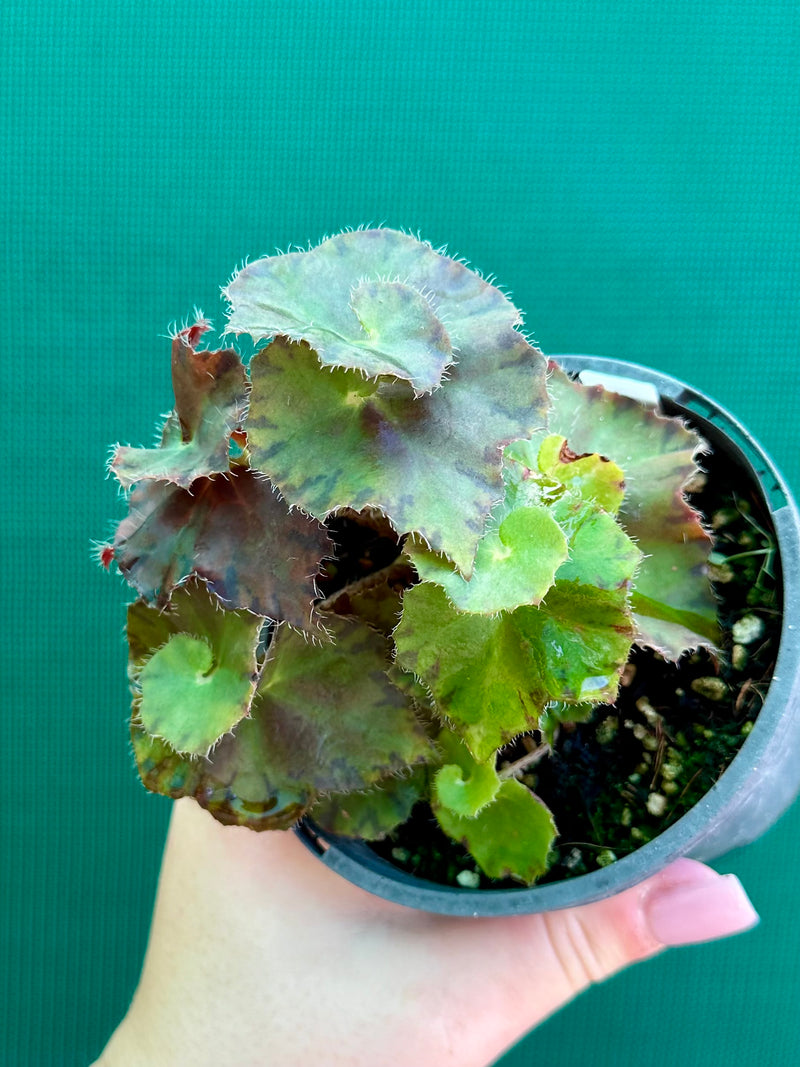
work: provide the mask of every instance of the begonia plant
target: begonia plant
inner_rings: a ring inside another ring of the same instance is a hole
[[[704,446],[694,430],[629,398],[573,381],[532,344],[509,297],[464,264],[406,233],[380,228],[341,233],[310,249],[261,258],[238,271],[223,292],[229,306],[226,335],[251,338],[256,351],[246,363],[234,346],[213,348],[203,316],[175,333],[171,344],[174,405],[155,448],[115,447],[109,466],[128,497],[129,510],[101,557],[118,568],[138,597],[128,608],[133,751],[146,788],[173,797],[192,796],[218,820],[259,830],[286,829],[306,815],[331,832],[374,840],[385,836],[425,802],[446,835],[464,844],[484,873],[530,884],[543,874],[557,829],[553,814],[521,778],[523,761],[505,758],[521,736],[534,759],[561,724],[584,720],[598,704],[613,703],[633,644],[655,647],[667,660],[716,641],[716,605],[705,573],[711,539],[682,492]]]

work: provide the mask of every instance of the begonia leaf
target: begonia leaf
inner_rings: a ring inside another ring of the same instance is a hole
[[[362,622],[329,616],[325,622],[333,640],[323,644],[309,643],[298,633],[282,625],[273,639],[253,703],[253,714],[262,729],[267,775],[289,788],[321,792],[346,792],[369,787],[390,773],[395,773],[432,757],[431,743],[414,713],[414,701],[393,684],[387,673],[391,663],[389,640]]]
[[[496,353],[508,344],[513,327],[519,324],[519,313],[503,293],[463,264],[440,253],[414,237],[389,228],[340,233],[309,250],[267,257],[249,264],[235,276],[223,293],[231,305],[228,332],[248,334],[257,341],[281,335],[313,346],[323,366],[351,369],[371,378],[389,376],[408,381],[417,393],[429,392],[440,385],[444,371],[457,357],[459,362],[482,348]]]
[[[164,739],[177,753],[203,755],[248,712],[257,680],[256,652],[263,620],[247,612],[220,611],[201,582],[195,581],[176,591],[167,609],[159,610],[138,601],[128,609],[128,639],[137,718],[147,733]]]
[[[717,636],[717,607],[710,584],[703,579],[712,542],[697,513],[687,502],[682,488],[697,470],[696,458],[705,446],[700,436],[678,419],[665,417],[642,403],[596,386],[581,386],[552,363],[549,386],[554,405],[550,415],[550,429],[565,436],[575,452],[598,452],[610,458],[625,471],[626,493],[618,518],[645,556],[637,576],[635,605],[638,643],[652,645],[668,658],[677,659],[687,647],[713,646]]]
[[[576,581],[603,589],[628,588],[642,554],[603,505],[618,506],[622,495],[622,473],[617,466],[594,454],[572,458],[561,437],[538,435],[531,440],[516,442],[504,450],[504,500],[495,507],[477,551],[473,573],[467,581],[442,554],[430,551],[415,535],[407,540],[405,550],[423,580],[441,584],[457,608],[464,611],[494,613],[526,604],[539,604],[555,579]]]
[[[294,790],[272,783],[266,774],[262,748],[262,734],[255,719],[244,719],[238,724],[235,734],[224,736],[208,758],[181,756],[165,740],[150,736],[134,716],[131,723],[131,737],[134,754],[141,779],[148,790],[177,799],[186,796],[193,797],[220,822],[227,825],[243,825],[255,830],[287,829],[301,817],[315,798],[304,790]]]
[[[252,464],[276,484],[288,501],[323,519],[338,508],[380,507],[401,534],[416,530],[434,550],[445,553],[465,575],[471,573],[473,558],[489,511],[502,495],[501,448],[510,441],[526,437],[545,424],[547,401],[543,357],[517,330],[520,315],[504,295],[464,267],[404,235],[382,230],[342,235],[284,265],[289,256],[254,264],[236,277],[227,294],[232,301],[231,329],[261,337],[275,335],[276,329],[256,326],[259,301],[282,306],[288,294],[279,288],[280,300],[260,295],[260,274],[296,268],[315,276],[318,262],[326,264],[325,282],[313,289],[313,300],[328,301],[328,294],[402,274],[403,284],[419,289],[444,316],[457,359],[447,370],[447,381],[432,393],[414,387],[414,378],[338,357],[326,363],[326,343],[308,326],[277,335],[251,362],[252,389],[247,429]]]
[[[642,562],[642,552],[611,514],[566,494],[557,503],[553,510],[568,538],[570,557],[558,568],[556,582],[573,582],[603,590],[628,590]]]
[[[266,480],[245,469],[196,481],[191,491],[162,482],[144,482],[132,493],[130,513],[117,530],[114,555],[124,576],[148,600],[163,606],[175,586],[191,574],[200,576],[226,606],[241,608],[312,631],[312,604],[315,594],[313,578],[322,558],[333,551],[324,527],[298,509],[290,510]]]
[[[514,608],[521,604],[538,604],[552,584],[558,569],[567,558],[568,544],[565,536],[550,510],[542,505],[518,507],[503,516],[502,509],[478,545],[473,572],[468,581],[440,554],[431,552],[418,542],[412,541],[407,550],[422,579],[436,582],[445,588],[450,598],[459,609],[467,611],[491,613]]]
[[[460,816],[473,817],[496,797],[502,784],[495,767],[495,752],[484,762],[476,761],[465,744],[449,730],[442,730],[436,738],[442,764],[433,777],[432,797],[434,804],[447,808],[451,812]]]
[[[625,476],[621,468],[606,457],[595,452],[579,454],[572,451],[565,437],[555,434],[548,434],[542,442],[536,459],[539,471],[562,484],[582,500],[593,503],[612,515],[616,515],[623,501],[625,490]],[[505,456],[507,461],[513,453],[514,445],[506,449]],[[528,442],[519,442],[516,447],[525,446]]]
[[[540,607],[526,606],[491,617],[457,610],[442,588],[426,581],[405,592],[403,617],[394,635],[399,666],[416,674],[432,692],[440,716],[462,737],[477,761],[486,761],[491,752],[524,731],[536,727],[548,702],[558,700],[573,703],[613,701],[634,635],[625,589],[603,590],[573,582],[555,582]]]
[[[547,858],[556,835],[556,828],[551,814],[544,804],[521,782],[511,778],[502,783],[495,799],[472,818],[457,815],[441,804],[434,804],[433,808],[438,822],[447,835],[464,846],[487,876],[497,879],[509,877],[531,885],[547,868]]]
[[[372,841],[382,839],[410,816],[413,807],[423,796],[427,783],[427,770],[423,767],[413,769],[410,775],[385,779],[365,791],[331,795],[319,799],[309,812],[309,816],[320,828],[334,834]]]
[[[253,678],[222,663],[217,663],[214,652],[202,639],[185,634],[177,634],[170,638],[167,644],[155,653],[142,670],[139,679],[142,695],[139,712],[142,724],[149,733],[164,738],[177,751],[182,753],[205,754],[214,743],[246,714],[255,687]]]
[[[155,448],[117,447],[109,466],[125,489],[145,479],[155,479],[187,487],[197,478],[227,471],[229,464],[229,437],[241,423],[246,409],[247,376],[239,355],[231,349],[198,352],[189,342],[188,331],[183,331],[172,341],[172,376],[176,407],[164,425],[160,446]]]

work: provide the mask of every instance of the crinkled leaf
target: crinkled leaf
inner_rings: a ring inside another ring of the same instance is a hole
[[[166,645],[154,654],[142,670],[138,680],[142,693],[139,710],[141,723],[149,733],[164,738],[178,752],[202,755],[246,714],[255,686],[255,657],[251,648],[251,672],[242,671],[224,661],[218,662],[213,651],[204,640],[185,634],[177,634],[170,638]]]
[[[367,339],[367,344],[377,359],[361,362],[358,358],[353,362],[335,360],[340,365],[363,370],[371,377],[389,373],[408,380],[417,392],[427,392],[439,386],[444,368],[453,361],[453,352],[447,332],[426,298],[411,286],[398,282],[364,280],[350,291],[350,305]],[[330,362],[331,346],[325,345]]]
[[[139,721],[146,731],[167,741],[179,753],[204,754],[248,712],[257,679],[256,651],[263,620],[246,612],[221,612],[201,582],[193,581],[176,591],[166,610],[157,610],[139,600],[128,608],[128,635],[131,679],[134,685],[136,713]]]
[[[224,604],[240,608],[308,630],[312,629],[311,606],[315,594],[313,578],[322,558],[333,550],[323,526],[297,509],[291,511],[266,480],[245,469],[197,481],[190,491],[162,482],[146,482],[133,491],[129,516],[118,527],[115,542],[115,558],[128,580],[145,598],[161,606],[166,603],[174,587],[192,573],[201,576]]]
[[[324,645],[310,644],[292,629],[281,625],[273,638],[249,714],[221,739],[207,759],[185,758],[165,742],[146,734],[136,707],[133,722],[134,745],[142,776],[148,788],[174,796],[193,795],[219,819],[265,829],[289,825],[316,801],[319,792],[347,792],[369,788],[386,777],[432,757],[431,744],[413,712],[413,701],[392,684],[384,671],[389,664],[387,640],[363,624],[332,618],[329,622],[335,641]],[[195,602],[176,589],[177,608],[161,613],[139,602],[131,608],[139,623],[132,631],[131,647],[138,660],[146,657],[146,648],[160,633],[155,616],[180,616],[169,625],[187,625]]]
[[[442,584],[456,606],[465,611],[491,613],[511,609],[521,604],[538,604],[552,584],[558,569],[567,557],[567,539],[550,510],[543,506],[522,506],[502,516],[502,510],[479,543],[471,578],[467,580],[441,555],[429,551],[416,540],[406,548],[422,579]]]
[[[557,571],[556,582],[573,582],[603,590],[628,590],[642,560],[642,552],[610,514],[576,498],[566,493],[553,508],[569,540],[569,557]]]
[[[323,829],[335,834],[367,840],[379,840],[407,820],[415,803],[422,798],[427,786],[427,772],[424,767],[415,768],[409,776],[389,778],[363,792],[336,794],[319,799],[309,813],[310,818]]]
[[[417,529],[434,549],[446,553],[466,575],[471,572],[473,558],[487,515],[502,494],[500,449],[511,440],[528,436],[545,422],[547,402],[543,358],[516,330],[520,315],[503,295],[472,272],[400,233],[378,232],[342,235],[344,254],[334,262],[335,269],[350,272],[345,292],[377,270],[383,278],[401,272],[404,284],[423,288],[447,319],[447,328],[458,354],[444,386],[419,397],[410,382],[393,373],[365,379],[362,372],[339,364],[324,369],[308,330],[278,336],[253,359],[248,436],[253,465],[268,475],[289,500],[320,518],[345,505],[358,510],[372,505],[382,509],[401,533]],[[246,329],[239,304],[233,304],[232,329]],[[439,276],[440,270],[459,279],[451,295]],[[229,297],[239,283],[256,276],[256,263],[233,282]],[[316,287],[314,299],[327,299],[324,286]],[[411,247],[413,267],[406,262]],[[300,344],[288,337],[307,339]]]
[[[245,416],[247,376],[240,358],[232,349],[213,351],[197,351],[189,344],[185,330],[172,342],[172,376],[176,405],[175,410],[164,426],[160,448],[117,447],[109,467],[125,488],[144,479],[156,479],[187,487],[197,478],[226,471],[229,464],[229,438]]]
[[[413,710],[413,701],[394,685],[386,673],[390,665],[390,645],[386,638],[362,623],[331,616],[325,622],[335,640],[321,645],[308,643],[301,635],[282,625],[272,642],[253,703],[253,713],[262,725],[267,775],[290,788],[322,792],[347,792],[369,787],[389,773],[395,773],[432,756],[431,745]]]
[[[638,643],[653,645],[669,658],[677,658],[686,648],[713,644],[717,634],[717,607],[705,572],[712,539],[702,527],[699,514],[688,505],[682,488],[697,469],[694,457],[705,448],[702,439],[679,419],[665,417],[634,400],[594,386],[587,387],[572,381],[552,363],[549,384],[554,406],[550,416],[550,429],[567,437],[570,448],[580,452],[597,452],[609,457],[625,471],[626,493],[619,516],[627,532],[635,539],[645,557],[636,579]]]
[[[543,440],[536,459],[539,471],[566,487],[582,500],[593,503],[611,514],[616,515],[623,501],[625,490],[625,477],[621,468],[606,457],[595,452],[580,454],[572,451],[565,437],[555,434],[548,434]],[[513,444],[505,453],[506,459],[519,454],[519,449],[526,446],[529,442],[517,442],[517,453]]]
[[[617,508],[622,497],[623,477],[619,468],[598,455],[573,456],[560,436],[536,434],[533,439],[515,442],[504,450],[504,500],[494,508],[477,551],[473,573],[467,581],[442,554],[431,551],[417,536],[409,539],[404,547],[423,580],[439,583],[460,610],[489,613],[540,602],[557,576],[567,580],[576,580],[602,588],[614,588],[630,581],[641,554],[604,508]]]
[[[367,382],[354,372],[337,369],[322,374],[313,350],[279,337],[251,361],[252,388],[248,432],[252,463],[276,483],[287,499],[320,518],[346,504],[356,510],[371,506],[381,507],[398,531],[418,530],[432,547],[447,554],[463,572],[469,573],[486,517],[501,494],[500,447],[511,437],[534,429],[542,412],[534,351],[516,334],[516,349],[501,366],[488,352],[484,378],[469,361],[462,360],[447,387],[417,399],[403,383]]]
[[[487,876],[498,879],[510,877],[531,885],[547,868],[547,858],[556,835],[556,828],[550,813],[543,803],[522,784],[513,778],[503,782],[494,801],[482,809],[475,818],[457,816],[441,805],[433,805],[436,817],[445,833],[465,847]]]
[[[621,671],[627,660],[634,633],[624,589],[604,590],[557,580],[540,607],[524,606],[494,617],[461,612],[452,605],[443,589],[432,583],[422,583],[405,593],[403,617],[395,633],[398,664],[420,677],[433,694],[439,713],[462,737],[477,760],[484,761],[496,749],[520,733],[537,726],[543,709],[553,699],[571,703],[614,701]]]
[[[190,634],[203,640],[212,650],[217,659],[240,658],[242,668],[251,672],[256,668],[251,662],[251,651],[256,648],[264,620],[244,611],[220,611],[214,597],[209,594],[206,584],[197,578],[192,578],[175,590],[170,601],[158,610],[141,599],[128,606],[127,636],[131,666],[137,670],[175,634]]]
[[[485,762],[477,762],[462,741],[449,730],[443,730],[437,739],[443,765],[434,775],[432,796],[434,804],[446,808],[455,815],[473,817],[495,799],[501,786],[495,767],[495,753]]]
[[[134,716],[131,723],[131,737],[138,770],[146,789],[177,799],[184,796],[192,796],[220,822],[227,825],[243,825],[255,830],[285,829],[293,825],[306,811],[315,798],[304,790],[293,790],[271,783],[265,772],[262,734],[256,719],[244,719],[239,724],[234,735],[225,735],[208,758],[182,756],[173,750],[166,741],[149,735]]]
[[[431,246],[408,235],[385,228],[340,234],[307,251],[267,257],[248,265],[234,277],[224,293],[231,306],[228,331],[248,334],[258,340],[280,335],[312,345],[324,366],[352,369],[371,377],[390,376],[408,381],[419,394],[437,388],[456,351],[459,361],[484,349],[496,351],[507,346],[509,331],[520,322],[519,313],[502,293],[464,265],[433,250]]]

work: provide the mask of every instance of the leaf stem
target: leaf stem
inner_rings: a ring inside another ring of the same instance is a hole
[[[513,762],[504,764],[498,772],[498,776],[502,781],[515,776],[519,773],[533,766],[552,751],[550,744],[546,743],[538,746],[524,756]]]

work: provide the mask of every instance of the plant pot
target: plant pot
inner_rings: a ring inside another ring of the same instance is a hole
[[[680,856],[709,861],[758,838],[778,820],[800,791],[800,763],[796,755],[800,741],[800,639],[791,620],[800,618],[800,517],[787,486],[766,453],[739,422],[708,397],[677,380],[637,365],[599,357],[568,355],[555,358],[567,372],[577,372],[591,384],[601,380],[612,390],[650,402],[660,401],[665,414],[684,416],[717,450],[725,453],[755,481],[773,525],[782,575],[783,624],[778,655],[771,683],[753,728],[727,769],[700,801],[658,837],[608,866],[567,880],[526,888],[470,889],[445,886],[419,879],[382,859],[364,842],[323,833],[307,819],[298,824],[297,835],[327,866],[351,882],[385,899],[431,912],[451,915],[484,916],[539,912],[580,905],[610,896],[646,879]]]

